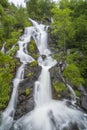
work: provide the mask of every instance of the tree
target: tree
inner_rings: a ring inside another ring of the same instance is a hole
[[[47,17],[49,18],[50,17],[50,13],[52,12],[50,12],[52,5],[52,4],[50,0],[30,0],[26,2],[27,8],[27,9],[29,16],[30,17],[34,19],[38,19],[39,20],[43,18],[44,17],[48,18]]]
[[[73,26],[71,20],[70,13],[71,15],[71,10],[69,8],[63,9],[61,9],[57,7],[56,7],[52,9],[53,18],[53,22],[52,25],[51,25],[53,29],[52,34],[56,37],[57,41],[57,43],[60,49],[63,45],[64,51],[65,51],[68,41],[69,43],[72,38],[73,38],[74,34]]]

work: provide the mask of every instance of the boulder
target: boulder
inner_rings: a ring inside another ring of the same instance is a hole
[[[87,111],[87,95],[83,95],[81,98],[81,107]]]

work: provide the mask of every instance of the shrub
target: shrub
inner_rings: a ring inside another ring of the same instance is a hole
[[[67,79],[69,83],[75,86],[81,86],[79,85],[84,83],[83,77],[82,79],[80,72],[78,68],[75,64],[71,64],[67,66],[64,71],[63,74],[66,79],[66,81]]]

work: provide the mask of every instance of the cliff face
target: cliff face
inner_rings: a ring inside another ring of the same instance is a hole
[[[27,65],[26,64],[25,71],[24,81],[22,81],[19,85],[18,93],[19,93],[18,99],[16,112],[15,117],[16,119],[31,111],[32,109],[33,111],[34,105],[34,86],[35,82],[38,78],[40,74],[41,70],[41,67],[37,65],[33,65],[33,64],[32,62],[29,66]]]

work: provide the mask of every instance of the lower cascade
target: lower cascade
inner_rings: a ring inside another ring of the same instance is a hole
[[[43,25],[44,24],[39,24],[35,21],[31,19],[29,19],[32,23],[33,25],[34,26],[25,28],[25,32],[24,32],[23,36],[21,36],[19,42],[18,40],[19,49],[16,56],[17,57],[19,58],[21,63],[22,63],[17,72],[16,76],[13,81],[13,91],[8,105],[6,109],[1,115],[1,121],[0,130],[87,130],[87,114],[80,110],[78,106],[75,105],[73,99],[71,100],[73,101],[65,100],[60,101],[58,100],[54,100],[52,99],[51,82],[49,69],[56,65],[57,63],[57,61],[51,57],[51,52],[48,48],[47,39],[47,26]],[[34,61],[34,58],[29,55],[28,56],[27,46],[31,39],[32,36],[36,43],[36,45],[39,51],[40,57],[38,57],[38,65],[42,67],[41,73],[38,79],[35,83],[34,88],[34,99],[35,105],[34,110],[33,110],[20,118],[18,120],[14,120],[14,116],[15,114],[18,96],[18,90],[19,84],[24,78],[24,71],[25,65]],[[76,95],[74,94],[74,90],[72,89],[70,85],[67,85],[71,93],[74,97],[74,99],[76,99]],[[42,58],[42,55],[46,56],[44,57],[46,58]],[[70,104],[68,103],[69,101],[70,103]]]

